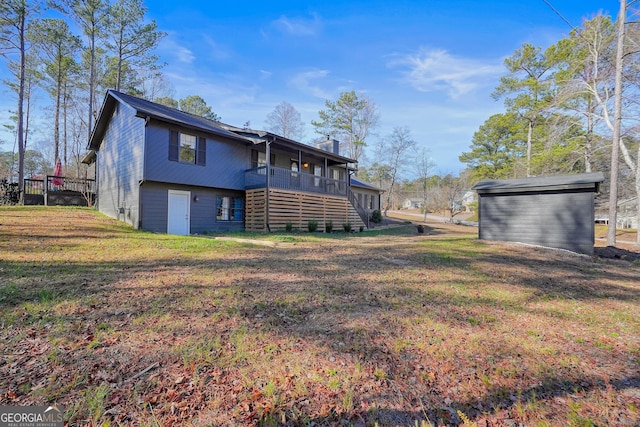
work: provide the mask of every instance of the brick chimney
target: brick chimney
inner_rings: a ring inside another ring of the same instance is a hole
[[[339,141],[331,138],[329,134],[326,135],[326,140],[318,142],[317,144],[317,148],[329,152],[339,155],[340,154],[339,149]]]

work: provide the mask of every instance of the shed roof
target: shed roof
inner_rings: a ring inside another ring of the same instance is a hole
[[[604,176],[602,172],[594,172],[592,173],[586,173],[569,175],[547,176],[502,180],[487,180],[479,182],[471,188],[480,194],[497,193],[531,192],[591,189],[597,193],[599,190],[599,184],[604,181]]]

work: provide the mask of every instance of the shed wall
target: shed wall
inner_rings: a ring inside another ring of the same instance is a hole
[[[594,194],[591,190],[581,192],[550,192],[511,194],[480,194],[479,221],[479,239],[512,241],[565,249],[581,253],[592,254],[594,242]]]

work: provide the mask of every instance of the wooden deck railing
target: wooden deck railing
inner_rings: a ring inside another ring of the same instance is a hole
[[[90,194],[95,193],[95,180],[89,179],[72,178],[60,176],[54,176],[46,175],[46,188],[47,192],[56,191],[71,191],[86,194]]]
[[[341,196],[347,197],[347,182],[323,177],[301,172],[295,172],[288,169],[271,166],[269,168],[270,177],[269,182],[270,188],[305,192]],[[265,188],[267,183],[267,165],[255,168],[245,171],[245,185],[246,189],[250,189]]]
[[[96,184],[94,179],[90,179],[72,178],[60,176],[48,176],[43,179],[24,179],[24,196],[23,203],[26,205],[76,205],[91,206],[95,200]]]

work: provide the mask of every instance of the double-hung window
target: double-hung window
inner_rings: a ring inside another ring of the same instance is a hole
[[[252,150],[251,155],[251,168],[255,169],[258,168],[263,167],[267,165],[266,157],[266,153],[256,150]],[[270,165],[275,165],[275,154],[271,152],[270,159]],[[266,167],[258,171],[259,174],[266,174]],[[273,176],[273,170],[272,173]]]
[[[318,177],[322,177],[322,172],[323,174],[322,167],[318,165],[312,165],[313,170],[313,174],[318,178],[314,178],[314,186],[318,187],[321,183],[321,179]]]
[[[196,159],[196,136],[183,133],[179,133],[179,161],[185,163],[195,163]]]
[[[170,130],[169,153],[169,160],[189,164],[206,165],[206,139],[192,134]]]
[[[217,210],[216,219],[219,221],[242,221],[244,213],[244,201],[242,197],[219,196],[217,199]]]

